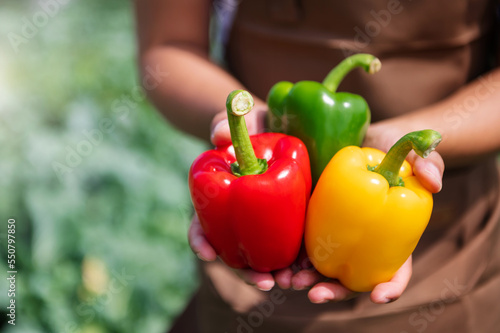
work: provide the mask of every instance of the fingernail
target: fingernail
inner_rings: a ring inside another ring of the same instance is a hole
[[[318,300],[313,303],[317,304],[322,304],[335,299],[335,294],[330,289],[324,288],[320,288],[321,292],[319,294],[320,296]]]
[[[397,300],[399,297],[392,297],[394,298],[385,297],[385,299],[384,303],[389,304],[387,303],[391,303]]]
[[[272,281],[268,281],[266,282],[262,282],[256,285],[257,288],[262,291],[267,291],[271,290],[274,286],[274,282]]]
[[[321,300],[315,301],[312,303],[317,304],[324,304],[328,302],[330,300],[323,299]]]
[[[200,260],[205,261],[210,261],[209,259],[201,255],[201,253],[197,252],[196,253],[197,256]]]
[[[439,187],[439,190],[437,191],[440,191],[442,187],[441,175],[439,171],[435,165],[431,164],[425,168],[425,172],[432,178]]]

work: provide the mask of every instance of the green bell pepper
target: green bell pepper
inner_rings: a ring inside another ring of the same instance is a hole
[[[346,146],[353,145],[360,146],[363,140],[371,120],[371,114],[367,102],[359,95],[343,92],[336,92],[341,80],[354,68],[361,67],[368,73],[373,74],[380,70],[381,66],[379,59],[369,54],[356,54],[345,59],[332,69],[322,83],[313,81],[301,81],[294,84],[287,81],[278,82],[271,89],[267,97],[268,111],[268,125],[271,131],[280,132],[298,137],[306,144],[310,157],[313,184],[317,182],[323,170],[336,152]]]

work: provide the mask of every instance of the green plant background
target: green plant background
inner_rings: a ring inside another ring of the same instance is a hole
[[[185,305],[197,284],[195,257],[189,250],[186,235],[192,210],[187,185],[187,171],[193,159],[207,147],[202,142],[181,133],[168,124],[148,102],[138,89],[140,85],[136,68],[136,46],[132,6],[130,1],[63,0],[44,18],[38,1],[1,1],[0,20],[0,190],[1,247],[0,276],[1,332],[65,332],[99,333],[104,332],[165,332]],[[7,324],[6,307],[9,301],[5,276],[7,269],[7,218],[16,219],[16,326]],[[24,38],[26,22],[37,23],[30,32],[32,36]],[[41,1],[57,4],[56,0]]]

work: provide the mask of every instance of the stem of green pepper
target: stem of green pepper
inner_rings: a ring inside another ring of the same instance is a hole
[[[234,148],[237,161],[231,165],[232,172],[237,176],[254,175],[264,173],[267,169],[268,165],[266,160],[257,158],[253,149],[247,129],[245,120],[243,116],[251,111],[254,105],[253,97],[247,91],[241,90],[235,90],[229,94],[226,102],[226,106],[231,138]]]
[[[332,92],[336,91],[341,82],[347,74],[355,68],[362,67],[367,73],[372,74],[378,72],[381,68],[381,63],[379,59],[372,55],[360,53],[351,56],[345,59],[332,69],[323,81],[323,85]]]
[[[379,165],[371,170],[380,174],[386,178],[390,186],[405,186],[399,174],[400,169],[406,157],[412,149],[421,157],[426,158],[436,147],[442,140],[441,134],[436,131],[428,129],[419,131],[411,132],[405,135],[394,144]]]

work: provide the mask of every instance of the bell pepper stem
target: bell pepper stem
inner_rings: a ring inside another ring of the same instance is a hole
[[[257,158],[253,149],[247,129],[245,120],[243,116],[251,111],[254,105],[253,97],[247,91],[241,90],[235,90],[229,94],[226,103],[227,115],[231,138],[234,148],[237,162],[231,165],[232,173],[238,176],[261,174],[267,170],[267,160]]]
[[[337,89],[341,82],[348,73],[354,69],[358,67],[362,67],[367,73],[372,74],[378,72],[381,68],[381,63],[379,59],[372,55],[360,53],[361,54],[356,54],[346,58],[335,67],[331,70],[324,80],[323,85],[329,90],[334,93]]]
[[[412,149],[421,157],[426,158],[436,147],[442,140],[441,134],[436,131],[428,129],[419,131],[411,132],[405,135],[394,144],[379,165],[372,170],[380,174],[386,178],[390,186],[405,186],[399,174],[399,171],[404,161],[409,153]]]

